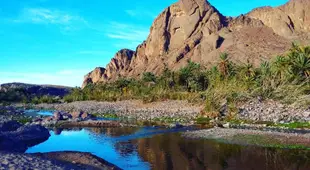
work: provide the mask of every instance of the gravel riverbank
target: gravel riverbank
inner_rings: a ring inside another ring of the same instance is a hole
[[[139,120],[170,119],[181,122],[183,121],[189,123],[199,116],[204,107],[200,105],[195,105],[191,104],[186,101],[168,101],[156,102],[145,104],[141,101],[129,101],[107,102],[85,101],[79,101],[79,102],[56,104],[41,104],[33,106],[38,109],[47,109],[71,112],[74,111],[83,111],[89,113],[104,113],[111,114],[115,113],[117,116],[122,117],[134,118]],[[252,99],[252,100],[237,106],[238,113],[236,116],[237,119],[257,121],[264,121],[278,123],[303,122],[310,122],[310,106],[307,108],[298,108],[280,103],[272,100],[261,101]],[[228,104],[223,103],[221,111],[221,115],[226,116],[228,109]]]
[[[142,120],[167,119],[173,119],[179,121],[189,122],[195,119],[199,114],[203,107],[191,104],[185,101],[171,101],[157,102],[145,104],[141,101],[130,101],[108,102],[84,101],[79,101],[81,102],[76,102],[64,104],[41,104],[34,106],[37,109],[46,109],[62,111],[70,112],[79,111],[83,111],[92,114],[100,113],[111,114],[115,114],[120,117],[135,118],[133,119]]]
[[[218,140],[222,141],[226,143],[246,145],[269,146],[277,147],[286,146],[291,146],[299,148],[299,147],[304,148],[310,148],[310,133],[287,133],[272,131],[251,130],[247,129],[235,129],[215,128],[210,129],[202,130],[187,132],[183,133],[183,137],[195,139],[205,139]]]
[[[31,169],[36,170],[95,170],[119,170],[119,168],[99,158],[88,153],[72,152],[58,152],[39,154],[30,154],[10,153],[0,152],[0,170],[14,169],[19,170]]]
[[[239,110],[239,114],[237,114],[237,118],[241,119],[257,121],[265,121],[279,123],[300,122],[310,122],[310,105],[306,108],[295,107],[283,104],[282,103],[271,100],[262,101],[256,100],[252,100],[243,104],[238,108]]]

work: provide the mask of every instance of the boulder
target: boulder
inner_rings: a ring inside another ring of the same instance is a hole
[[[24,152],[28,149],[27,148],[26,144],[22,143],[23,142],[16,141],[12,139],[8,138],[5,136],[1,134],[0,135],[0,151],[13,152]]]
[[[21,127],[22,125],[16,121],[3,121],[5,122],[0,122],[0,132],[14,131]]]
[[[82,119],[84,120],[90,118],[90,115],[89,114],[84,112],[81,116]]]
[[[44,127],[40,125],[32,125],[30,126],[23,126],[16,130],[16,131],[9,133],[5,133],[6,136],[11,139],[15,141],[21,142],[25,144],[29,147],[45,141],[46,140],[50,137],[50,135],[49,130]]]
[[[75,111],[77,112],[72,112],[71,114],[73,119],[78,119],[85,120],[90,119],[92,115],[88,114],[88,113],[81,111]]]
[[[38,144],[48,139],[50,135],[48,130],[42,126],[38,125],[30,125],[28,126],[21,126],[13,131],[1,131],[0,134],[0,151],[19,152],[25,152],[27,148]]]
[[[82,115],[85,113],[81,111],[76,111],[71,113],[73,119],[81,118],[81,114]]]
[[[63,116],[62,116],[61,112],[57,112],[59,111],[55,112],[54,111],[54,116],[53,116],[56,121],[58,121],[63,120]]]
[[[63,117],[63,121],[64,120],[72,119],[72,115],[66,112],[62,112],[64,113],[61,113]]]

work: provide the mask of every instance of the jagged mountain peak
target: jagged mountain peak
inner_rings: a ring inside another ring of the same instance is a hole
[[[137,78],[144,72],[152,72],[158,75],[167,66],[174,71],[186,65],[188,60],[206,65],[217,64],[219,54],[223,52],[229,53],[231,59],[235,61],[242,62],[251,61],[255,66],[273,55],[280,54],[289,48],[292,41],[307,42],[310,40],[310,0],[291,0],[286,4],[275,8],[269,7],[257,8],[245,15],[233,18],[224,16],[206,0],[180,0],[164,10],[155,20],[151,27],[149,37],[133,51],[124,49],[118,52],[105,69],[101,68],[97,69],[85,76],[83,87],[92,83],[116,81],[119,77],[130,77]]]

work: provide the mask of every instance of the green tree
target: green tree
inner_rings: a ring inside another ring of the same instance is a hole
[[[254,80],[256,75],[254,66],[248,61],[246,61],[248,62],[238,67],[238,72],[239,72],[238,74],[240,79],[248,81],[252,81]]]
[[[179,74],[179,84],[183,86],[185,86],[188,91],[195,90],[197,90],[198,86],[199,85],[195,85],[199,82],[197,82],[197,77],[200,71],[200,64],[199,64],[189,61],[186,67],[180,69]]]
[[[297,56],[291,57],[290,61],[290,65],[289,69],[291,74],[294,76],[299,76],[299,78],[304,79],[306,79],[310,77],[310,58],[306,55],[308,54],[302,53],[297,54],[295,55]]]
[[[156,82],[157,78],[154,73],[149,72],[145,72],[144,74],[143,72],[142,80],[145,82]]]
[[[277,78],[281,81],[285,80],[287,78],[287,74],[289,65],[288,59],[283,56],[277,56],[275,60],[272,64],[272,70],[275,77],[276,78]]]
[[[229,76],[229,65],[230,63],[228,59],[228,54],[226,53],[222,53],[220,56],[219,69],[220,73],[225,77]]]

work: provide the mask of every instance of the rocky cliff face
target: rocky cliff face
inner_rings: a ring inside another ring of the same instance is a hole
[[[277,8],[265,7],[256,9],[245,15],[234,18],[224,16],[206,0],[181,0],[167,8],[157,17],[152,26],[147,40],[138,46],[135,52],[127,49],[119,51],[106,68],[97,68],[86,76],[83,87],[90,83],[107,82],[113,81],[120,77],[138,77],[144,72],[151,72],[159,74],[166,66],[174,71],[186,65],[188,60],[206,65],[217,64],[219,54],[223,52],[229,53],[232,61],[243,62],[249,61],[256,65],[274,55],[285,52],[290,46],[292,40],[296,40],[305,41],[310,39],[309,33],[310,27],[310,0],[292,0],[286,4]]]
[[[299,35],[306,35],[303,33],[308,33],[307,38],[309,38],[310,24],[310,0],[291,0],[286,4],[282,6],[275,8],[268,7],[258,8],[247,14],[249,16],[260,20],[267,26],[273,29],[273,31],[279,35],[284,37],[290,39],[298,38]]]

